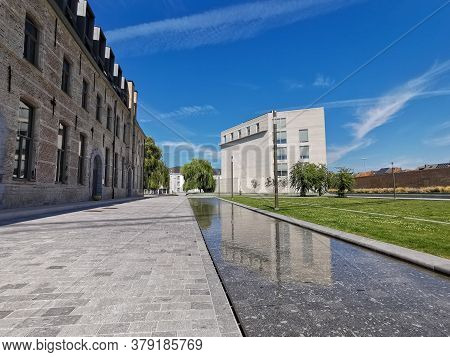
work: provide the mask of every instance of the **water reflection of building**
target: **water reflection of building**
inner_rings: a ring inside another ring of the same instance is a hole
[[[308,282],[327,285],[331,283],[331,253],[330,240],[317,233],[283,222],[278,222],[265,216],[222,202],[220,205],[222,234],[222,254],[225,261],[259,272],[273,281],[290,283],[295,282]]]

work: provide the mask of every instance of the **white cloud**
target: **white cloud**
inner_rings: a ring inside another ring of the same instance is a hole
[[[174,111],[165,113],[159,113],[159,117],[162,119],[169,119],[182,118],[202,116],[209,114],[212,114],[217,112],[213,106],[209,105],[205,105],[201,106],[188,106],[182,107]]]
[[[439,79],[443,75],[450,71],[450,60],[438,65],[435,65],[429,70],[422,75],[409,81],[405,84],[382,97],[372,106],[366,109],[360,110],[357,114],[359,121],[349,124],[353,130],[353,134],[356,139],[361,139],[375,129],[387,123],[412,100],[420,96],[423,96],[427,89]]]
[[[353,141],[353,142],[347,145],[336,147],[331,147],[328,153],[328,160],[331,164],[339,160],[349,153],[356,150],[368,147],[374,143],[374,140],[370,139],[366,139],[366,140],[357,141]]]
[[[441,136],[430,139],[425,142],[425,143],[429,145],[441,147],[450,146],[450,134],[442,136]]]
[[[294,90],[301,89],[305,86],[304,85],[303,83],[296,80],[286,79],[280,81],[284,86],[287,90]]]
[[[140,53],[145,52],[153,53],[168,50],[187,49],[216,44],[236,41],[254,37],[260,33],[270,29],[287,25],[309,18],[327,13],[362,0],[266,0],[225,7],[193,15],[146,23],[113,30],[107,32],[108,41],[112,43],[122,43],[127,50],[127,53],[134,52]]]
[[[341,100],[322,103],[321,105],[327,108],[360,108],[370,106],[372,106],[376,104],[380,101],[381,97],[375,97],[371,98],[364,98]],[[440,90],[429,91],[425,91],[417,96],[412,100],[421,99],[434,97],[445,96],[450,96],[450,89],[442,89]],[[393,97],[389,99],[395,99]]]
[[[344,105],[357,105],[356,115],[359,120],[347,125],[351,128],[354,139],[350,144],[340,147],[333,147],[329,155],[331,163],[337,161],[352,151],[369,146],[373,143],[373,139],[366,139],[367,135],[377,128],[389,122],[393,118],[413,100],[422,97],[428,97],[436,95],[448,95],[448,90],[434,91],[430,91],[430,87],[432,86],[446,74],[450,71],[450,60],[439,64],[435,65],[425,73],[418,77],[411,80],[383,96],[374,100],[373,98],[348,101]],[[430,140],[429,143],[440,146],[444,146],[448,145],[449,137],[441,137]]]
[[[318,74],[313,84],[313,86],[324,88],[326,88],[330,87],[334,85],[335,81],[330,78],[331,77],[326,77],[323,75],[322,74]]]

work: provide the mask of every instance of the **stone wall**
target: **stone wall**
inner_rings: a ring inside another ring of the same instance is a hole
[[[408,171],[395,174],[396,182],[396,187],[409,187],[416,188],[436,186],[450,186],[450,168],[444,168],[442,169],[435,169]],[[357,189],[386,188],[390,188],[393,187],[393,179],[392,174],[388,174],[384,175],[374,176],[356,178],[355,187]]]
[[[142,175],[144,134],[135,119],[135,108],[122,100],[77,36],[76,33],[53,0],[0,0],[0,86],[0,203],[0,208],[9,208],[90,200],[92,196],[93,154],[101,156],[103,173],[105,173],[105,152],[107,147],[110,152],[108,167],[109,178],[103,187],[103,199],[143,195]],[[33,174],[26,180],[13,179],[18,111],[21,100],[34,108],[30,170]],[[28,15],[39,29],[39,51],[37,66],[33,65],[23,58],[25,20]],[[65,177],[64,183],[55,183],[58,128],[60,122],[67,126]],[[86,138],[83,184],[78,184],[78,147],[81,134]],[[61,90],[63,58],[71,62],[71,78],[69,95]],[[114,153],[119,154],[118,180],[116,188],[112,187]],[[89,83],[89,91],[87,109],[81,107],[83,79]],[[106,115],[108,106],[113,111],[112,129],[106,129]],[[101,117],[99,121],[95,118],[97,95],[101,97]],[[114,123],[119,127],[118,136],[114,136]],[[126,160],[122,175],[122,158]],[[132,182],[128,182],[129,169],[131,173]],[[125,124],[127,129],[125,137],[122,130]]]

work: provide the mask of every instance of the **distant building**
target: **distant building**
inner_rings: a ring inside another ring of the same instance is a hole
[[[219,190],[223,193],[229,193],[233,185],[233,192],[252,193],[264,193],[273,192],[273,187],[266,187],[265,183],[272,180],[274,175],[273,134],[273,123],[277,123],[277,156],[278,164],[277,171],[281,184],[289,175],[291,167],[298,162],[309,162],[321,164],[327,164],[324,108],[274,112],[270,112],[226,130],[221,133],[221,158],[222,166]],[[280,192],[292,192],[288,184],[280,188]]]
[[[179,167],[174,167],[169,170],[170,176],[170,178],[169,193],[173,194],[174,193],[180,193],[184,192],[183,185],[184,187],[184,181],[185,183],[184,177],[181,173],[181,168]]]

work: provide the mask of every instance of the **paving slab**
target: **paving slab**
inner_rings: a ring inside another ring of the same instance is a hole
[[[160,336],[205,336],[240,335],[240,331],[210,257],[189,203],[185,196],[155,198],[86,209],[82,211],[67,213],[3,225],[0,229],[0,336]]]

